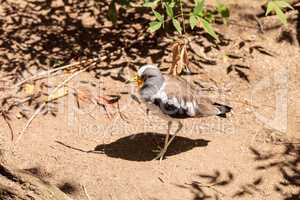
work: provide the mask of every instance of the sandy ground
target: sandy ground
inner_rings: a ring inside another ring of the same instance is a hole
[[[183,76],[191,82],[195,81],[217,86],[220,99],[233,107],[233,112],[225,119],[215,117],[184,120],[184,127],[169,148],[166,158],[161,162],[154,160],[158,144],[162,144],[167,125],[165,121],[155,116],[147,116],[142,106],[131,99],[130,94],[135,91],[134,86],[125,84],[106,76],[96,78],[90,73],[83,73],[72,85],[87,87],[94,93],[103,95],[122,94],[119,104],[123,118],[113,109],[114,116],[110,119],[103,108],[84,102],[79,110],[73,96],[69,95],[59,100],[57,116],[37,116],[18,143],[11,143],[10,133],[4,120],[0,119],[0,148],[5,159],[22,169],[26,169],[58,186],[73,198],[79,200],[88,199],[82,187],[84,187],[91,200],[109,199],[118,200],[131,200],[135,199],[148,200],[195,200],[206,199],[281,200],[300,199],[299,181],[300,171],[300,150],[297,144],[290,144],[291,138],[300,138],[300,129],[297,120],[300,115],[299,92],[299,81],[296,74],[300,59],[295,27],[292,23],[287,29],[282,28],[271,30],[264,33],[258,33],[257,29],[231,23],[228,27],[219,26],[215,28],[231,40],[227,46],[223,46],[218,50],[214,49],[206,54],[207,58],[217,60],[217,65],[200,64],[201,68],[195,68],[201,74],[190,76]],[[19,120],[13,114],[11,123],[15,132],[20,131],[26,122],[26,118]],[[279,42],[278,39],[286,29],[290,32],[295,43],[291,44],[285,40]],[[168,67],[171,55],[163,55],[161,67]],[[199,46],[196,39],[192,44],[194,50],[202,55],[203,47]],[[124,73],[127,78],[134,73],[130,68],[125,68]],[[112,74],[118,73],[118,69],[109,69]],[[266,53],[259,52],[257,46],[262,47]],[[230,58],[229,54],[237,55],[241,58]],[[90,86],[89,83],[95,83],[96,87]],[[212,78],[215,84],[207,79]],[[245,46],[239,48],[243,42]],[[144,59],[152,60],[148,56]],[[253,52],[249,53],[252,46]],[[239,17],[237,12],[234,16]],[[294,143],[299,140],[293,139]]]

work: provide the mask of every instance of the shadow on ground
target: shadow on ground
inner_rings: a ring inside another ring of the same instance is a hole
[[[159,149],[158,146],[163,146],[165,135],[156,133],[140,133],[121,138],[116,141],[109,144],[103,144],[96,146],[94,150],[99,153],[103,153],[110,157],[119,158],[132,161],[149,161],[154,159],[157,154],[158,153],[154,151]],[[190,150],[196,147],[203,147],[208,145],[209,140],[199,139],[194,140],[185,137],[177,136],[174,140],[169,147],[165,157],[176,155]]]
[[[267,183],[267,184],[272,186],[273,190],[271,191],[265,191],[264,185],[266,181],[266,177],[261,175],[257,176],[251,181],[238,185],[238,189],[230,193],[223,193],[222,190],[230,185],[234,185],[239,176],[237,173],[226,171],[220,171],[217,169],[212,173],[209,174],[205,173],[198,174],[194,181],[191,182],[184,185],[177,185],[178,187],[189,189],[194,196],[192,200],[204,200],[208,199],[217,200],[222,199],[225,197],[232,199],[242,199],[250,197],[265,196],[269,195],[269,193],[276,193],[280,195],[282,200],[300,200],[300,148],[299,144],[285,143],[287,144],[283,144],[283,150],[279,153],[265,152],[251,147],[250,150],[253,155],[253,160],[256,164],[255,171],[264,171],[267,176],[270,172],[270,170],[277,170],[281,176],[281,178]]]
[[[23,78],[23,72],[33,73],[37,70],[45,70],[51,67],[55,67],[67,64],[81,59],[96,58],[106,56],[105,65],[100,70],[105,70],[113,68],[123,68],[129,65],[134,68],[134,65],[140,65],[146,56],[150,57],[154,62],[160,62],[161,58],[166,54],[165,50],[169,43],[162,42],[160,36],[146,33],[149,21],[144,8],[131,8],[127,10],[121,8],[118,13],[119,17],[117,23],[114,25],[107,20],[107,14],[109,6],[109,2],[105,1],[59,1],[59,4],[49,0],[43,1],[25,1],[18,3],[0,0],[2,13],[0,15],[0,32],[2,36],[0,39],[0,60],[1,64],[0,71],[14,74],[14,81]]]

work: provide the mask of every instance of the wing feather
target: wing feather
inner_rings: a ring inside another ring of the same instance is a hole
[[[178,77],[167,75],[165,78],[165,83],[164,92],[166,93],[167,99],[164,103],[167,105],[172,105],[176,107],[180,111],[191,117],[198,116],[207,116],[216,115],[220,114],[220,110],[214,105],[215,103],[199,90],[198,90],[192,85],[188,83],[185,79]]]

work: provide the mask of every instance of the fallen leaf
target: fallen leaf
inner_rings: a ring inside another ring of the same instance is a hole
[[[28,95],[32,95],[34,92],[35,86],[32,84],[25,84],[24,89],[24,90],[27,96]]]
[[[55,92],[49,95],[46,100],[47,102],[63,97],[68,94],[68,89],[67,87],[63,87],[59,89]]]
[[[172,51],[173,55],[172,60],[172,65],[170,69],[169,68],[169,73],[176,76],[177,75],[182,74],[180,73],[184,70],[182,69],[188,69],[190,72],[189,67],[189,61],[187,47],[187,41],[185,41],[181,40],[174,43]]]

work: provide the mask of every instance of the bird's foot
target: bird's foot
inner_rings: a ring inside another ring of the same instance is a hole
[[[159,153],[153,160],[159,160],[161,164],[161,160],[162,161],[164,157],[166,152],[167,152],[167,149],[165,148],[161,148],[160,150],[156,150],[160,152]]]

